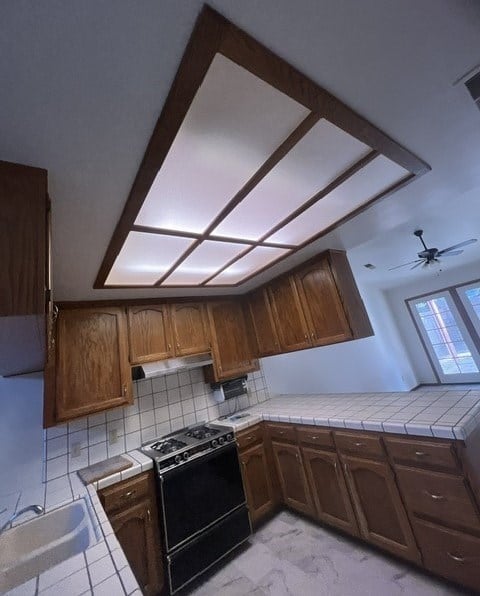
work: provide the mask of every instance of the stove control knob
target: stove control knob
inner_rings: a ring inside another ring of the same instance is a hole
[[[210,444],[212,448],[214,448],[218,446],[218,442],[217,439],[213,439]]]
[[[184,460],[188,460],[188,459],[190,455],[188,451],[185,451],[183,454],[183,458]]]
[[[232,433],[228,433],[226,436],[226,440],[228,441],[232,441],[233,439],[234,438]]]
[[[225,438],[223,437],[219,437],[218,442],[221,445],[223,445],[225,441]]]
[[[176,455],[174,459],[175,464],[179,464],[182,460],[181,456],[180,455]]]

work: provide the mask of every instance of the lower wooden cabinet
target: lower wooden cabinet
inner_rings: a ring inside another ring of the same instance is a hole
[[[99,491],[100,498],[116,536],[122,548],[143,593],[148,596],[155,595],[162,590],[164,583],[156,499],[153,472],[142,474],[125,481]]]
[[[240,453],[244,486],[252,524],[255,525],[274,510],[275,504],[272,482],[268,467],[268,463],[265,448],[263,444],[259,444]]]
[[[338,455],[333,452],[303,447],[302,452],[305,469],[312,491],[312,495],[316,508],[316,513],[319,520],[354,535],[358,535],[358,527]]]
[[[359,525],[361,536],[371,543],[399,556],[420,563],[420,554],[417,548],[413,533],[392,472],[388,463],[342,455],[342,460],[349,489],[351,494]]]
[[[300,512],[311,516],[314,515],[314,507],[301,457],[300,450],[296,445],[286,444],[272,441],[273,454],[281,490],[283,502],[290,507]]]
[[[422,552],[424,565],[427,569],[443,577],[457,582],[478,592],[480,588],[480,537],[470,535],[423,520],[416,520],[414,524],[415,534]]]

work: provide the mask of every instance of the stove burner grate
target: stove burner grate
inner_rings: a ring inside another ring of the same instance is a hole
[[[158,441],[152,445],[151,444],[151,449],[163,454],[168,454],[178,450],[188,445],[185,442],[172,438]]]

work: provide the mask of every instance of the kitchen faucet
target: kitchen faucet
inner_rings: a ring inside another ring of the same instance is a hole
[[[0,527],[0,535],[12,524],[14,520],[24,513],[28,511],[33,511],[37,514],[40,514],[44,513],[44,508],[39,505],[30,505],[13,514],[9,519],[4,525]]]

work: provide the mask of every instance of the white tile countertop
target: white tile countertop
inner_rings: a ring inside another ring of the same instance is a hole
[[[480,391],[473,390],[457,391],[435,391],[419,389],[411,392],[389,393],[330,394],[310,395],[281,395],[247,410],[250,416],[232,421],[231,418],[214,422],[232,426],[237,432],[262,420],[297,423],[361,430],[377,431],[420,436],[428,436],[464,440],[480,423]]]
[[[32,503],[43,505],[47,512],[81,498],[86,498],[94,521],[94,528],[98,541],[83,552],[70,558],[7,592],[4,596],[58,596],[66,594],[70,596],[90,595],[97,596],[141,596],[141,591],[105,513],[97,495],[97,490],[134,476],[153,467],[153,460],[136,450],[123,455],[132,461],[133,466],[121,472],[114,474],[85,486],[75,472],[15,494],[0,497],[0,510],[7,509],[0,517],[0,525],[4,523],[13,513]],[[15,522],[14,526],[27,522],[30,516],[24,515]],[[8,529],[0,540],[8,540]],[[36,515],[31,513],[30,518]]]

